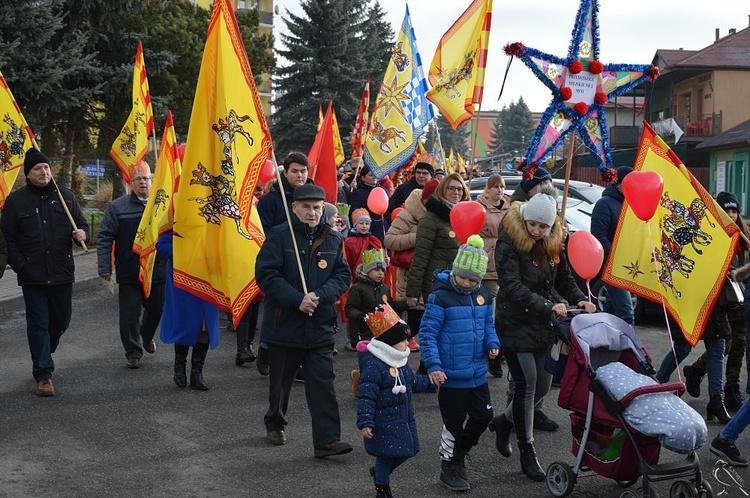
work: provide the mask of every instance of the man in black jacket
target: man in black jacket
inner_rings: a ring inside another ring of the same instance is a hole
[[[398,186],[389,200],[388,208],[384,216],[386,221],[390,224],[392,211],[402,206],[412,191],[417,188],[422,189],[427,182],[434,176],[434,169],[429,163],[419,162],[414,167],[412,179]]]
[[[113,242],[116,277],[119,288],[118,296],[120,337],[125,350],[126,368],[137,369],[144,350],[152,355],[156,349],[154,336],[161,318],[164,302],[165,269],[166,259],[157,255],[154,266],[150,296],[146,299],[139,278],[139,256],[132,250],[136,235],[149,195],[152,184],[152,177],[150,167],[144,160],[135,165],[131,174],[131,193],[117,199],[110,203],[101,222],[97,249],[99,277],[109,282],[112,272],[111,257]],[[143,308],[143,321],[139,324]]]
[[[36,149],[32,148],[25,153],[24,168],[27,185],[8,196],[4,206],[0,226],[7,243],[9,260],[22,288],[26,311],[27,334],[33,365],[33,375],[37,383],[36,394],[42,396],[53,396],[55,392],[51,381],[54,365],[51,354],[55,352],[61,337],[68,327],[72,312],[72,286],[75,275],[74,263],[72,255],[72,242],[80,245],[87,240],[89,227],[73,192],[64,187],[58,187],[52,179],[48,158]],[[73,227],[60,200],[61,194],[67,207],[78,229]]]
[[[349,453],[353,448],[340,440],[340,417],[334,388],[333,349],[335,339],[336,301],[348,288],[351,278],[348,266],[343,257],[343,237],[322,220],[325,192],[321,187],[313,185],[301,185],[294,190],[292,225],[282,224],[270,230],[257,258],[256,273],[257,282],[265,296],[262,331],[262,341],[269,345],[270,361],[269,384],[269,408],[264,418],[268,441],[274,445],[285,445],[286,412],[293,381],[300,364],[304,373],[306,397],[312,421],[314,456],[318,458]],[[303,283],[293,244],[297,245],[306,287]]]

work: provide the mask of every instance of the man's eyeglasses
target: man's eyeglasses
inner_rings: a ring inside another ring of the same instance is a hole
[[[134,184],[134,182],[143,181],[149,181],[153,178],[149,175],[145,176],[137,176],[132,178],[131,180]]]

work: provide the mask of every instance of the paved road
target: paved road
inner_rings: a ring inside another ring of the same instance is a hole
[[[0,496],[17,497],[211,497],[238,496],[294,498],[311,496],[350,497],[375,496],[368,472],[372,460],[364,451],[356,425],[356,402],[350,393],[349,373],[356,364],[355,354],[342,351],[335,360],[336,382],[342,421],[342,438],[355,446],[354,453],[326,460],[314,460],[303,385],[294,385],[289,415],[288,444],[280,448],[266,445],[262,418],[266,408],[267,378],[260,376],[254,366],[234,367],[234,333],[223,330],[220,347],[209,353],[204,375],[212,390],[205,393],[178,389],[171,380],[173,352],[160,342],[156,354],[147,356],[139,370],[127,370],[116,325],[117,302],[104,285],[88,285],[75,292],[73,321],[55,357],[58,369],[54,379],[59,394],[52,398],[35,397],[25,336],[23,310],[3,313],[0,322]],[[435,395],[421,394],[414,398],[423,451],[397,471],[391,479],[396,497],[447,497],[452,495],[437,485],[439,466],[437,451],[441,423]],[[494,450],[493,435],[487,432],[471,455],[470,473],[473,497],[548,496],[544,484],[531,482],[521,475],[517,456],[506,460]],[[545,410],[563,426],[557,433],[536,433],[536,444],[543,467],[556,460],[574,463],[570,453],[571,435],[566,413],[551,399]],[[584,478],[574,487],[576,497],[617,497],[620,491],[615,483],[599,477]],[[660,359],[668,347],[662,327],[651,325],[636,329],[654,358]],[[491,378],[491,392],[496,406],[504,405],[506,380]],[[705,447],[698,452],[708,472],[715,460]],[[704,413],[706,394],[700,399],[685,398],[690,405]],[[744,454],[750,454],[750,438],[741,439],[739,445]],[[709,424],[711,438],[721,427]],[[659,486],[662,496],[668,496],[666,484]],[[410,362],[415,369],[419,358],[414,354]],[[664,450],[665,458],[676,457]]]

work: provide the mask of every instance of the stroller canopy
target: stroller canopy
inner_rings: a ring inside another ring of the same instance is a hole
[[[631,350],[636,357],[639,363],[649,360],[643,345],[629,324],[616,316],[606,313],[596,313],[592,314],[581,314],[574,317],[571,323],[571,334],[576,340],[590,367],[595,370],[599,367],[614,361],[618,361],[621,351]]]

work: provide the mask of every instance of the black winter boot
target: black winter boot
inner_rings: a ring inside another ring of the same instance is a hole
[[[440,485],[449,490],[458,492],[459,491],[467,491],[470,489],[470,485],[465,479],[461,478],[459,468],[457,462],[453,460],[441,460],[441,472],[439,482]]]
[[[727,424],[731,420],[731,416],[728,414],[722,398],[722,394],[711,394],[707,408],[707,420],[711,422],[715,416],[721,424]]]
[[[704,375],[701,375],[695,367],[691,365],[684,366],[683,372],[687,391],[689,395],[695,398],[700,398],[700,386]]]
[[[522,472],[533,481],[544,481],[546,476],[537,459],[533,443],[526,443],[518,442]]]
[[[174,348],[175,350],[174,375],[173,379],[177,386],[183,388],[187,386],[187,379],[186,370],[187,358],[189,351],[189,347],[184,345],[175,344]]]
[[[235,365],[241,366],[246,363],[253,363],[257,358],[252,348],[252,342],[253,338],[250,333],[250,323],[243,318],[239,323],[236,330],[236,338],[237,352],[235,361]]]
[[[202,343],[198,342],[193,348],[191,359],[191,364],[190,387],[197,390],[206,391],[210,388],[205,384],[202,373],[205,360],[209,347],[209,343]]]
[[[394,498],[391,492],[389,483],[379,485],[375,484],[376,494],[376,498]]]
[[[739,385],[734,385],[730,386],[725,386],[724,391],[724,402],[726,409],[734,411],[738,411],[745,401],[740,392]]]
[[[507,458],[512,455],[512,447],[509,440],[512,429],[514,424],[503,413],[492,420],[488,426],[489,430],[496,433],[496,440],[495,444],[497,449],[501,455]]]

